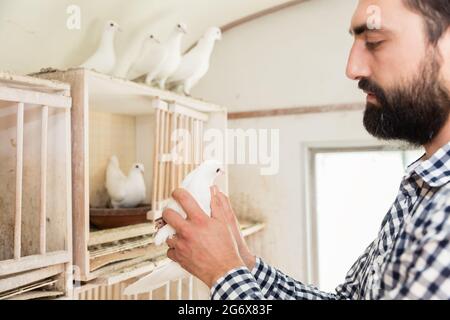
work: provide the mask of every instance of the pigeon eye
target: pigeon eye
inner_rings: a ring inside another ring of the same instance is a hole
[[[216,171],[216,173],[219,173],[220,172],[220,168],[219,167]]]
[[[139,168],[138,164],[137,166],[136,164],[135,168]]]
[[[114,23],[110,23],[110,26],[113,27],[114,25]]]

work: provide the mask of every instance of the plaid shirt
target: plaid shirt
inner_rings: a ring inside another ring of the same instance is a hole
[[[420,159],[407,168],[396,200],[384,219],[377,237],[354,264],[348,273],[344,283],[337,288],[335,293],[326,293],[312,286],[306,285],[289,277],[280,271],[268,265],[258,258],[254,269],[250,271],[246,267],[234,269],[218,280],[211,290],[211,299],[422,299],[450,299],[450,147],[450,143],[438,151],[429,159],[424,161]]]

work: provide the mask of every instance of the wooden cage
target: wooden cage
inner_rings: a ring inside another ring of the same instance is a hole
[[[123,290],[130,284],[142,277],[152,272],[155,267],[168,262],[168,260],[165,256],[166,246],[163,250],[155,251],[154,260],[151,262],[145,262],[137,264],[110,274],[107,281],[93,281],[83,285],[79,283],[74,289],[73,298],[79,300],[205,300],[209,299],[209,289],[197,279],[192,276],[171,281],[152,291],[136,295],[128,296],[123,294]],[[257,233],[264,228],[264,223],[248,222],[241,222],[241,232],[251,247],[255,247],[261,244],[257,237]]]
[[[71,173],[71,146],[70,119],[71,102],[69,85],[46,80],[0,73],[0,182],[0,299],[25,299],[59,297],[70,297],[72,290],[71,262],[72,258]]]
[[[164,261],[166,248],[153,246],[152,241],[154,230],[153,218],[159,215],[172,190],[181,182],[185,175],[202,161],[203,139],[203,132],[209,128],[219,130],[225,137],[227,122],[226,109],[222,107],[141,84],[108,76],[84,69],[67,70],[36,74],[37,77],[57,80],[70,84],[73,102],[72,113],[72,159],[73,181],[73,228],[74,232],[73,255],[76,271],[74,275],[75,279],[84,283],[108,286],[123,282],[150,272],[159,263]],[[147,189],[147,201],[153,209],[148,213],[148,222],[141,224],[103,230],[91,229],[89,220],[90,208],[101,208],[107,206],[108,198],[105,188],[105,173],[108,160],[111,155],[117,155],[123,171],[127,170],[135,162],[143,163],[145,168],[144,176]],[[171,150],[177,146],[171,139],[171,131],[179,129],[189,132],[190,148],[186,154],[189,161],[179,162],[174,159]],[[222,189],[227,191],[227,176],[218,181]]]

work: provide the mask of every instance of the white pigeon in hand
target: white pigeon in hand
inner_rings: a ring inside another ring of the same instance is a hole
[[[157,72],[149,72],[146,78],[146,84],[150,85],[154,80],[158,82],[159,88],[165,89],[165,85],[168,78],[176,71],[180,64],[182,56],[181,53],[181,42],[182,38],[187,32],[186,26],[180,22],[170,36],[166,43],[163,44],[163,50],[165,50],[166,54],[164,61]]]
[[[133,80],[145,75],[149,74],[149,77],[154,78],[156,74],[158,74],[167,56],[167,51],[163,45],[153,36],[155,35],[149,35],[144,39],[141,50],[137,58],[133,63],[129,71],[126,79]]]
[[[106,176],[106,188],[110,197],[113,208],[133,208],[144,202],[146,195],[146,190],[144,178],[143,179],[144,166],[136,162],[130,170],[128,176],[124,175],[120,168],[118,160],[116,156],[111,156],[107,169]]]
[[[180,65],[177,70],[168,80],[168,88],[176,88],[182,86],[185,94],[189,96],[192,88],[203,78],[209,69],[210,64],[210,60],[214,47],[216,41],[221,40],[222,36],[221,30],[216,27],[211,27],[206,32],[202,38],[198,42],[196,46],[183,56]]]
[[[189,192],[206,215],[211,216],[211,194],[210,187],[212,187],[216,178],[223,173],[223,166],[219,161],[211,160],[207,160],[187,176],[182,183],[182,188]],[[126,288],[123,294],[130,295],[149,292],[162,286],[170,281],[179,279],[189,275],[177,262],[171,261],[157,268],[151,273]],[[177,232],[169,225],[167,224],[158,230],[154,238],[155,245],[160,245]],[[179,213],[184,219],[187,215],[174,199],[171,198],[169,203],[166,208],[169,208]]]
[[[121,31],[120,26],[116,22],[112,21],[108,21],[103,32],[101,40],[97,49],[95,53],[80,66],[80,67],[97,71],[106,74],[110,74],[113,70],[116,64],[116,55],[115,51],[114,42],[115,36],[117,31]]]

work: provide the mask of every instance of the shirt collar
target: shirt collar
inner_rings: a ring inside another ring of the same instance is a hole
[[[421,177],[425,183],[432,187],[441,187],[449,182],[450,182],[450,142],[444,146],[440,149],[432,156],[427,160],[422,160],[425,155],[423,156],[408,167],[406,173],[409,178],[414,172]]]

